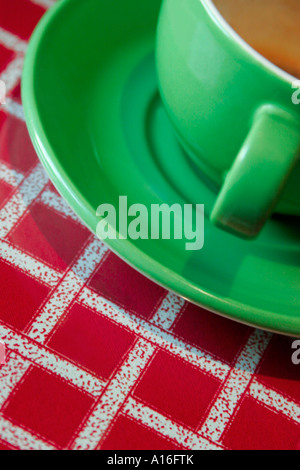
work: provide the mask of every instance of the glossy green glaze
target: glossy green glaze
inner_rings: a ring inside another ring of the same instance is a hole
[[[149,208],[154,203],[205,204],[205,245],[201,251],[185,251],[185,240],[110,240],[109,246],[131,265],[159,283],[188,299],[213,311],[245,323],[300,337],[300,224],[289,218],[276,218],[269,221],[257,240],[248,242],[226,233],[210,224],[209,217],[217,196],[203,181],[178,144],[176,136],[159,98],[154,60],[155,34],[161,0],[120,0],[113,2],[98,0],[66,0],[59,2],[42,20],[30,42],[22,83],[22,92],[27,124],[37,152],[57,188],[88,227],[95,232],[99,218],[95,215],[98,205],[104,203],[118,204],[119,195],[127,195],[129,203],[143,203]]]
[[[271,64],[247,45],[220,16],[210,0],[164,0],[159,22],[157,44],[157,65],[161,92],[166,108],[184,147],[197,166],[209,177],[216,187],[222,189],[212,216],[212,221],[225,229],[248,238],[256,236],[272,211],[300,216],[300,107],[292,103],[293,84],[294,78]],[[261,115],[267,106],[269,119],[262,124]],[[256,115],[260,115],[260,123],[256,122]]]
[[[257,113],[248,136],[233,165],[227,175],[211,215],[212,222],[221,227],[235,234],[237,232],[246,238],[255,238],[258,234],[273,211],[279,199],[286,182],[295,165],[295,155],[298,159],[300,127],[300,121],[293,119],[289,113],[273,106],[263,106]]]

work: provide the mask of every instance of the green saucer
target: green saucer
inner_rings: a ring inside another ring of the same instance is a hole
[[[27,123],[31,137],[40,158],[57,188],[88,227],[95,232],[99,217],[95,216],[99,204],[108,203],[118,206],[118,197],[127,195],[129,204],[141,203],[150,208],[150,204],[205,204],[205,245],[201,251],[186,251],[185,246],[186,240],[109,240],[108,245],[120,256],[137,269],[160,284],[193,302],[215,312],[247,324],[300,337],[300,219],[279,217],[269,221],[264,231],[256,241],[243,241],[212,226],[208,218],[216,195],[191,165],[178,144],[170,123],[162,107],[158,94],[154,60],[155,32],[161,0],[117,0],[113,2],[101,0],[65,0],[58,2],[42,20],[31,41],[27,56],[22,85],[22,91]]]

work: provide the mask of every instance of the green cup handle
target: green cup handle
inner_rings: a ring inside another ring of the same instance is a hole
[[[259,109],[255,115],[252,127],[232,167],[228,173],[222,188],[219,194],[211,215],[211,221],[219,227],[246,239],[256,238],[267,220],[270,216],[279,200],[288,178],[299,157],[300,143],[300,123],[298,119],[288,112],[273,105],[265,105]]]

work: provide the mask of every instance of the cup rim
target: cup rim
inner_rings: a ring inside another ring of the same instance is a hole
[[[284,70],[265,57],[257,51],[245,40],[235,31],[222,15],[218,9],[213,2],[213,0],[200,0],[203,4],[212,18],[219,23],[225,34],[230,36],[233,40],[241,46],[245,52],[253,57],[262,65],[270,71],[279,78],[284,80],[292,85],[296,80],[300,80],[300,78],[295,76]]]

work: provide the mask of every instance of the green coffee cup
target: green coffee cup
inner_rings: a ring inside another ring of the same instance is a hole
[[[157,63],[160,91],[166,108],[177,132],[180,141],[189,156],[198,167],[214,184],[219,192],[211,216],[212,222],[223,229],[246,238],[253,238],[258,235],[267,220],[273,212],[300,216],[300,106],[294,101],[296,75],[300,69],[300,57],[291,57],[291,49],[300,47],[300,6],[297,0],[216,0],[226,12],[227,22],[211,0],[164,0],[160,16],[157,37]],[[264,8],[256,11],[260,4],[264,4]],[[263,27],[268,19],[268,27]],[[268,51],[263,56],[261,51]]]

